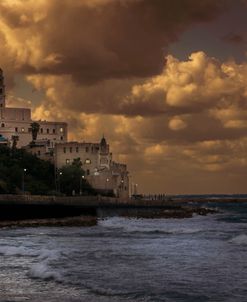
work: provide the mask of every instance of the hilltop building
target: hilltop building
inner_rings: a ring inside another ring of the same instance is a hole
[[[74,160],[79,159],[82,164],[82,168],[85,172],[85,177],[92,186],[99,191],[111,191],[118,197],[128,198],[129,194],[129,181],[127,167],[125,164],[116,163],[112,159],[112,154],[104,136],[99,143],[75,142],[57,143],[55,146],[55,164],[58,169],[66,165],[72,164]]]
[[[117,197],[126,198],[129,196],[129,180],[127,168],[126,164],[117,163],[112,160],[112,154],[104,136],[99,143],[79,142],[67,142],[67,123],[63,122],[58,122],[36,121],[40,127],[35,143],[30,144],[32,137],[31,124],[33,121],[31,118],[31,110],[27,108],[12,108],[6,107],[4,78],[2,69],[0,67],[0,145],[6,145],[10,146],[17,139],[17,147],[21,147],[39,158],[53,162],[58,172],[64,166],[72,164],[74,160],[79,159],[85,172],[85,177],[92,186],[100,192],[113,192]]]
[[[14,136],[18,136],[18,147],[22,147],[28,145],[32,139],[31,127],[30,125],[33,121],[31,117],[31,109],[27,108],[12,108],[6,106],[5,93],[5,88],[3,72],[0,67],[0,132],[1,136],[11,142]],[[56,142],[63,141],[67,141],[67,123],[63,122],[59,122],[37,121],[40,125],[40,129],[37,137],[41,140],[49,140],[51,145],[54,146]]]

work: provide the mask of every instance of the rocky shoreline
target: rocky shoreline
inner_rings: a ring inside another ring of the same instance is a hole
[[[140,218],[151,219],[155,219],[159,218],[161,219],[176,218],[178,219],[189,218],[193,217],[194,214],[205,216],[209,214],[219,213],[218,212],[218,210],[209,208],[190,206],[178,206],[176,207],[165,209],[149,209],[148,211],[143,209],[144,210],[140,209],[133,210],[126,212],[122,215],[120,216],[129,217]]]
[[[57,218],[36,219],[14,220],[4,221],[0,221],[0,228],[11,227],[38,227],[42,226],[57,227],[62,226],[60,227],[67,226],[81,226],[86,227],[93,226],[97,225],[97,217],[93,216],[79,216],[75,217]]]

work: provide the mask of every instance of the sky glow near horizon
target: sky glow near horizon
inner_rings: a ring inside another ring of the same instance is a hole
[[[175,193],[246,193],[247,161],[247,61],[246,53],[247,31],[247,1],[209,0],[73,0],[0,0],[0,65],[5,73],[7,88],[7,102],[10,106],[29,107],[33,108],[33,118],[69,122],[70,139],[98,141],[104,132],[116,160],[127,163],[131,174],[131,181],[137,183],[140,192]]]

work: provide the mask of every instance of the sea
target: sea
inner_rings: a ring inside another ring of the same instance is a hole
[[[46,227],[24,228],[0,228],[0,302],[29,301],[35,302],[92,301],[117,301],[156,301],[179,302],[206,301],[247,302],[247,204],[242,202],[232,203],[212,202],[203,206],[218,208],[219,213],[203,216],[196,215],[191,218],[181,219],[137,219],[117,216],[111,217],[103,216],[99,218],[98,225],[91,227]]]

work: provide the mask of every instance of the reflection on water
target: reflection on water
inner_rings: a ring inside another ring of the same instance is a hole
[[[97,226],[84,228],[74,227],[53,228],[49,227],[9,229],[0,229],[0,301],[137,301],[246,301],[247,291],[247,226],[246,222],[247,212],[247,205],[231,205],[218,205],[222,213],[204,217],[198,216],[188,219],[132,219],[115,217],[99,221]]]

